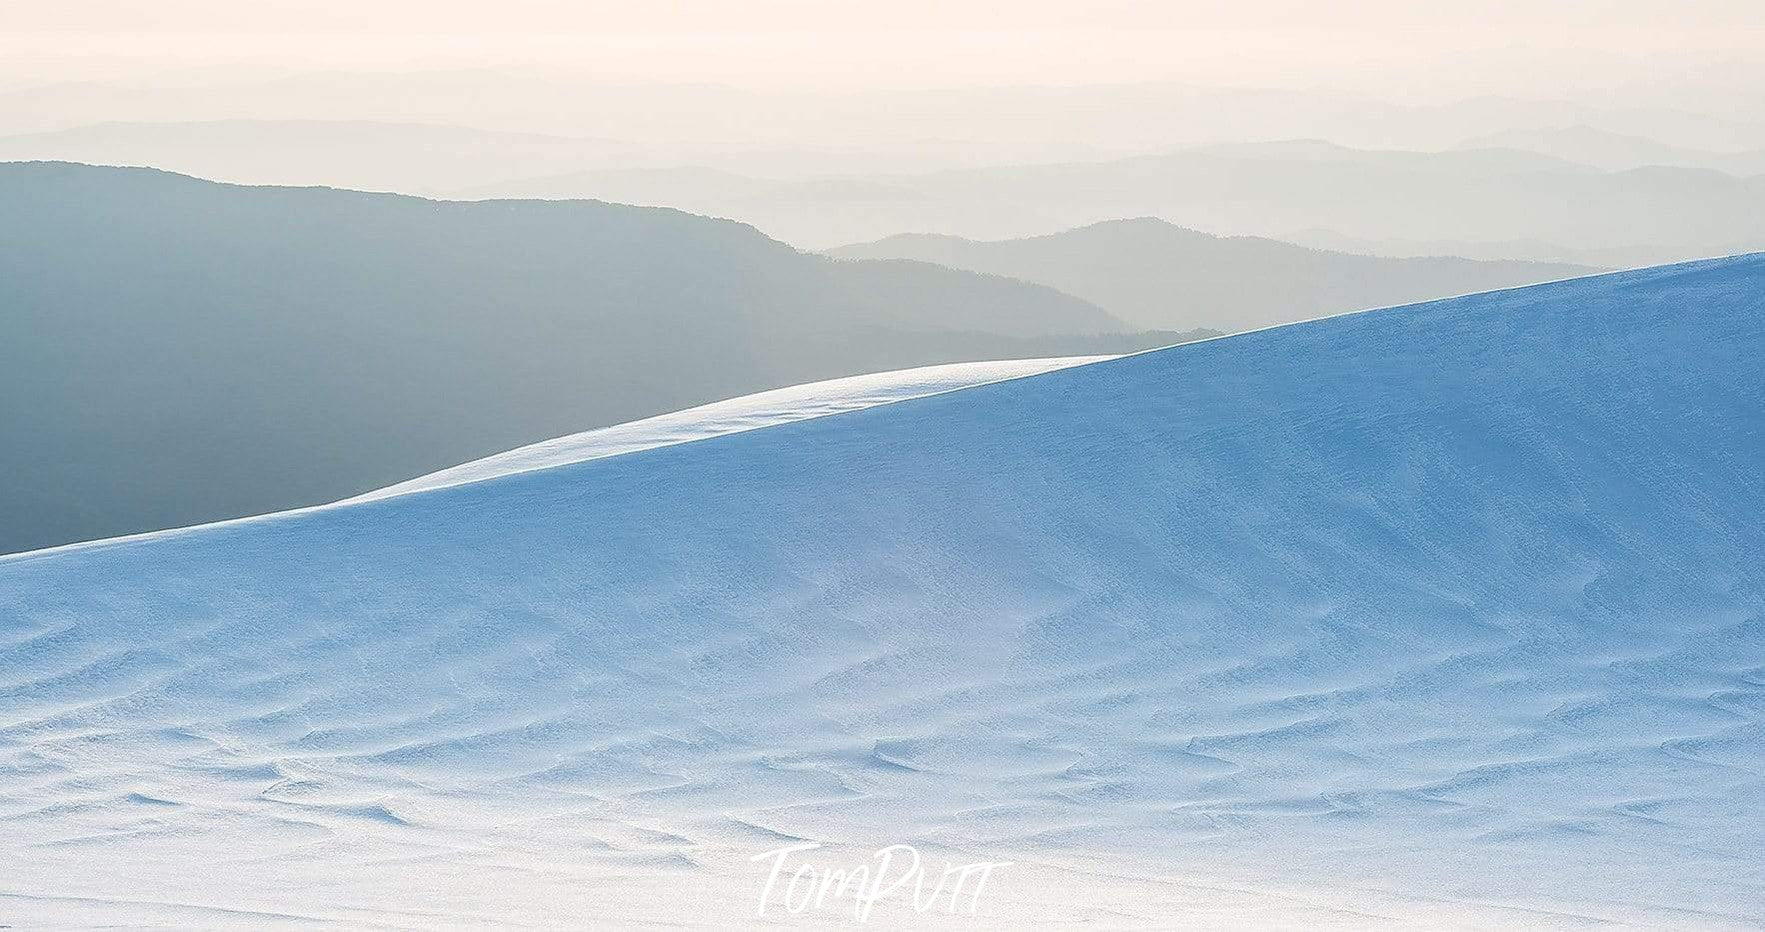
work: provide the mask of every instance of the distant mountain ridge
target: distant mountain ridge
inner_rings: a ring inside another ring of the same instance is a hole
[[[1675,166],[1710,169],[1741,177],[1765,174],[1765,149],[1742,151],[1711,151],[1671,145],[1650,138],[1609,132],[1585,125],[1575,125],[1552,129],[1516,129],[1469,139],[1463,145],[1466,149],[1495,146],[1526,150],[1613,171],[1649,166]]]
[[[148,166],[220,181],[248,184],[326,185],[346,188],[419,194],[580,166],[620,163],[641,157],[641,147],[615,140],[481,130],[444,124],[329,120],[262,120],[236,119],[161,123],[115,121],[46,132],[0,136],[0,161],[50,160],[125,166]]]
[[[1265,235],[1315,228],[1365,240],[1532,242],[1590,250],[1631,249],[1653,263],[1765,247],[1765,176],[1738,177],[1702,167],[1650,166],[1608,171],[1517,148],[1428,151],[1358,149],[1305,139],[1190,148],[1107,161],[995,166],[909,175],[868,175],[810,181],[778,181],[704,173],[686,177],[661,171],[582,172],[473,189],[464,196],[593,197],[678,208],[741,220],[800,247],[828,249],[905,232],[933,233],[988,240],[1022,238],[1128,216],[1157,216],[1218,233]]]
[[[1039,237],[998,241],[979,241],[947,236],[905,234],[828,251],[830,255],[859,259],[906,258],[1041,283],[1089,300],[1140,326],[1156,328],[1206,327],[1231,332],[1344,312],[1583,275],[1599,270],[1587,266],[1522,262],[1483,262],[1457,258],[1396,259],[1324,251],[1258,237],[1217,237],[1150,217],[1100,223]]]
[[[0,168],[0,469],[0,553],[267,511],[341,498],[525,443],[770,388],[839,376],[945,362],[1120,352],[1183,340],[1183,334],[1135,334],[1097,306],[1039,285],[909,261],[850,263],[798,251],[743,225],[668,210],[584,202],[449,202],[321,188],[240,187],[153,170],[9,162]]]

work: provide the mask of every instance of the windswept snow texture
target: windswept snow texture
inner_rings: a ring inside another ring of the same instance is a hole
[[[640,420],[556,438],[442,470],[357,497],[368,499],[458,484],[693,441],[874,406],[1005,379],[1017,378],[1110,358],[1106,355],[948,364],[847,377],[772,390]]]
[[[1009,860],[965,922],[1099,926],[1560,925],[1758,926],[1765,914],[1765,257],[1749,256],[1546,285],[1277,328],[723,436],[198,531],[0,559],[0,924],[621,926],[750,922],[765,873],[748,858],[800,838],[846,852],[914,842],[934,860]],[[786,926],[848,914],[773,911]]]

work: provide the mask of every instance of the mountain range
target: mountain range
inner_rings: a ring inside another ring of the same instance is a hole
[[[152,167],[219,181],[249,184],[322,185],[363,190],[419,193],[512,180],[535,173],[644,162],[643,148],[611,140],[528,133],[496,132],[439,124],[322,120],[234,120],[171,122],[108,122],[44,132],[0,136],[0,161],[65,161],[104,165]]]
[[[1512,129],[1471,139],[1461,144],[1463,148],[1513,148],[1536,152],[1612,171],[1619,171],[1650,166],[1675,166],[1710,169],[1742,177],[1765,174],[1765,147],[1739,151],[1712,151],[1672,145],[1644,137],[1610,132],[1583,125],[1546,129]]]
[[[828,251],[834,256],[863,259],[910,259],[1041,283],[1095,303],[1134,325],[1156,329],[1203,327],[1233,332],[1344,312],[1583,275],[1599,270],[1585,266],[1511,261],[1476,261],[1451,257],[1388,258],[1324,251],[1259,237],[1216,237],[1150,217],[1101,223],[1040,237],[985,242],[947,236],[905,234]]]
[[[830,248],[907,232],[989,239],[1023,238],[1122,217],[1153,216],[1217,234],[1279,235],[1292,230],[1323,229],[1344,237],[1375,240],[1494,242],[1531,240],[1585,250],[1628,249],[1655,262],[1757,249],[1765,242],[1765,176],[1739,177],[1703,168],[1652,166],[1612,172],[1518,149],[1415,151],[1354,149],[1315,139],[1283,142],[1219,145],[1106,161],[988,167],[919,174],[858,175],[802,180],[772,180],[699,171],[636,169],[579,172],[463,190],[461,197],[588,197],[672,207],[745,221],[782,240],[808,248]]]
[[[1179,342],[1192,334],[1136,333],[1094,304],[1037,285],[909,261],[846,262],[801,252],[739,224],[664,210],[585,202],[451,202],[319,188],[241,187],[156,171],[49,163],[0,163],[0,170],[0,383],[0,553],[331,501],[532,441],[806,380],[954,361],[1123,351]]]
[[[710,83],[617,82],[583,69],[457,68],[358,70],[209,66],[126,79],[44,80],[0,88],[0,126],[7,133],[47,132],[112,121],[194,123],[224,120],[331,121],[450,124],[490,130],[705,148],[816,151],[837,157],[821,166],[893,162],[905,170],[1006,163],[1095,160],[1168,148],[1295,137],[1324,138],[1360,148],[1441,149],[1498,132],[1582,126],[1717,152],[1765,148],[1765,129],[1754,90],[1725,108],[1712,98],[1697,102],[1716,110],[1649,104],[1634,90],[1598,103],[1492,95],[1418,103],[1319,88],[1230,87],[1164,82],[854,89],[803,84],[765,89]]]

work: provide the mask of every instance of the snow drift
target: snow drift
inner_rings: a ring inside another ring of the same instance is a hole
[[[559,456],[338,506],[0,559],[0,922],[383,925],[749,923],[764,874],[749,858],[801,838],[846,852],[905,842],[961,860],[1010,860],[967,923],[1135,926],[1638,923],[1715,926],[1765,923],[1765,390],[1765,257],[1751,256],[1592,278],[1316,321],[747,430],[594,458]],[[784,924],[841,919],[832,912],[770,918]]]

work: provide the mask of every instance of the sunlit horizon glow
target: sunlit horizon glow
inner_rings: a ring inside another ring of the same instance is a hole
[[[385,70],[548,68],[568,70],[596,80],[659,83],[715,83],[773,89],[809,86],[832,90],[1163,82],[1344,91],[1419,100],[1488,95],[1547,97],[1645,91],[1660,100],[1744,91],[1765,69],[1765,15],[1760,4],[1727,0],[1682,3],[1604,2],[1429,4],[1377,0],[1329,5],[1282,0],[1159,3],[981,2],[875,4],[781,0],[737,4],[690,0],[648,5],[517,0],[496,4],[394,0],[351,4],[182,0],[145,5],[109,0],[9,6],[0,15],[0,79],[11,85],[92,79],[160,81],[214,69]],[[1730,102],[1713,98],[1703,103],[1718,110]]]

